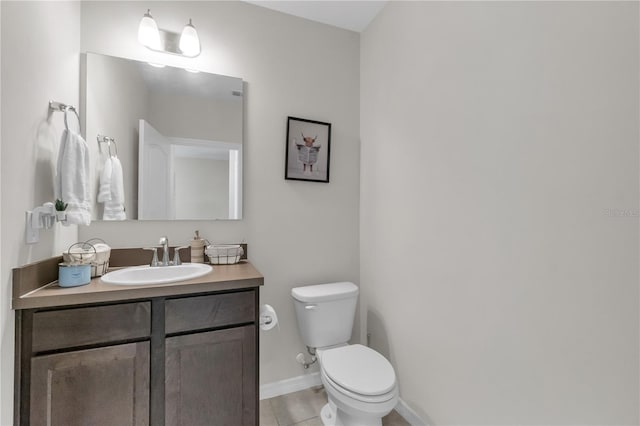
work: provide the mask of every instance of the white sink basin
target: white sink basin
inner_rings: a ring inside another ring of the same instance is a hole
[[[185,263],[180,265],[159,267],[142,266],[130,267],[117,270],[105,274],[101,278],[104,283],[122,285],[138,285],[161,284],[193,279],[203,276],[212,271],[212,266],[198,263]]]

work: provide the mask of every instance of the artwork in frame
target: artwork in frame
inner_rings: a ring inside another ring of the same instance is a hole
[[[285,179],[322,182],[329,183],[331,124],[302,118],[288,117],[286,144],[285,175]]]

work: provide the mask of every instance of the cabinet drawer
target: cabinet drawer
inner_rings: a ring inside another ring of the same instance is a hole
[[[255,318],[255,295],[254,291],[244,292],[210,295],[167,300],[165,306],[166,330],[167,334],[236,324],[254,322]]]
[[[33,319],[33,330],[32,351],[37,352],[79,346],[95,344],[102,344],[115,341],[148,337],[150,333],[150,302],[141,302],[115,305],[87,307],[53,311],[35,312]]]

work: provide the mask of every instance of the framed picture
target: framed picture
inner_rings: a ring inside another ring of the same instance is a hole
[[[329,183],[331,124],[317,121],[293,117],[288,117],[286,144],[285,179],[291,180],[312,181]]]

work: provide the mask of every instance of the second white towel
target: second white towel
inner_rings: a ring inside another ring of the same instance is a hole
[[[103,220],[126,220],[126,215],[124,204],[124,197],[123,172],[121,163],[118,158],[114,156],[110,156],[105,162],[100,178],[100,184],[98,196],[98,201],[104,203]]]

